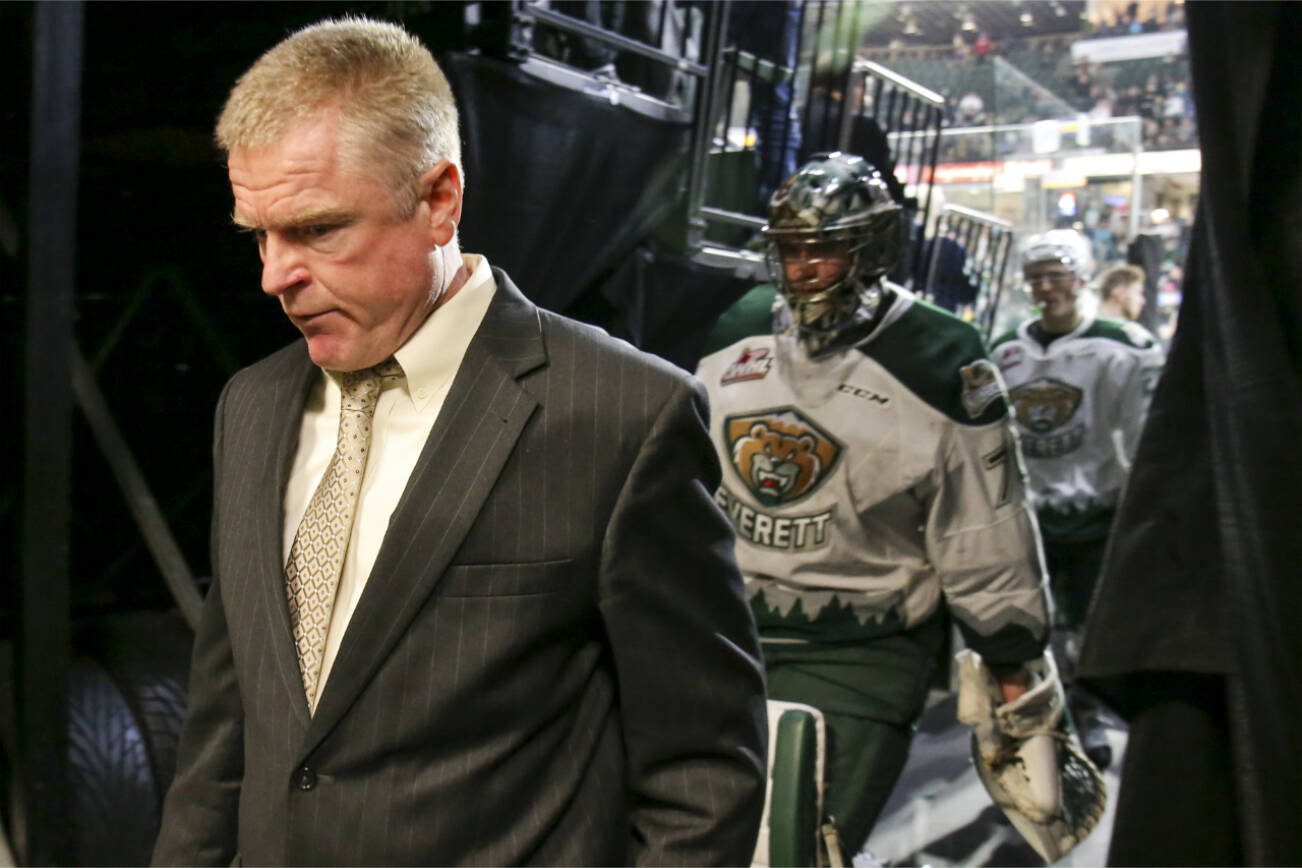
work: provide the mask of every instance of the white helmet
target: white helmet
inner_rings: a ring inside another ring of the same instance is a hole
[[[1037,262],[1054,261],[1062,263],[1081,280],[1089,280],[1093,270],[1093,260],[1090,243],[1082,234],[1072,229],[1055,229],[1030,237],[1023,248],[1022,261],[1023,267]]]

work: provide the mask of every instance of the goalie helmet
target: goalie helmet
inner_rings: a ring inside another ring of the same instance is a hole
[[[818,156],[798,170],[777,189],[770,200],[770,219],[763,229],[774,279],[802,331],[834,333],[855,320],[854,313],[865,303],[874,304],[880,293],[877,281],[895,265],[904,247],[907,229],[903,209],[892,198],[878,171],[861,157],[837,152]]]
[[[1065,266],[1081,280],[1089,280],[1093,269],[1093,260],[1089,241],[1080,233],[1072,229],[1055,229],[1029,237],[1023,250],[1022,262],[1023,268],[1033,264],[1047,262],[1058,262]]]

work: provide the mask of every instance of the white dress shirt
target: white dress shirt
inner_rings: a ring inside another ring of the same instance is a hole
[[[470,342],[483,319],[497,286],[485,257],[469,254],[462,256],[471,276],[456,295],[435,311],[394,355],[405,375],[404,379],[387,381],[378,402],[372,427],[372,440],[355,513],[354,523],[335,599],[316,695],[308,703],[313,712],[327,681],[344,634],[363,591],[394,511],[441,409]],[[341,392],[336,374],[323,369],[307,400],[301,423],[298,446],[284,496],[283,558],[286,562],[300,522],[334,452],[339,423]]]

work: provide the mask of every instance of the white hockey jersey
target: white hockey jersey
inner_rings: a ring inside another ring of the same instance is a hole
[[[1030,334],[1032,319],[997,340],[992,354],[1003,375],[1013,403],[1034,502],[1045,539],[1059,541],[1099,539],[1107,536],[1113,512],[1133,458],[1150,399],[1163,363],[1162,349],[1150,333],[1138,324],[1101,318],[1086,318],[1076,329],[1044,346]]]
[[[879,325],[855,347],[810,360],[790,329],[761,328],[702,359],[697,372],[711,395],[711,431],[724,471],[717,499],[737,529],[737,555],[764,638],[833,642],[869,639],[913,627],[936,612],[943,595],[970,645],[998,662],[1016,662],[1036,656],[1044,643],[1046,614],[1042,563],[1034,519],[1025,501],[1023,474],[1015,451],[1003,385],[974,328],[894,287],[896,298]],[[784,303],[777,301],[778,323],[791,322]]]

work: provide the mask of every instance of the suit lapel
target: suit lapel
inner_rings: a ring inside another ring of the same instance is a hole
[[[274,664],[286,688],[296,700],[292,703],[301,724],[305,729],[310,720],[289,617],[284,571],[283,534],[283,508],[284,494],[296,449],[303,410],[318,368],[311,363],[302,344],[302,352],[291,355],[284,369],[274,379],[261,415],[267,421],[263,441],[275,444],[268,464],[259,480],[250,513],[254,526],[256,552],[255,561],[260,572],[256,579],[261,590],[263,606],[270,621]]]
[[[494,269],[497,291],[458,371],[446,401],[395,510],[365,588],[343,638],[342,645],[308,731],[303,752],[310,751],[333,728],[401,638],[434,589],[472,525],[538,402],[517,380],[546,361],[537,309],[521,295],[503,272]]]

